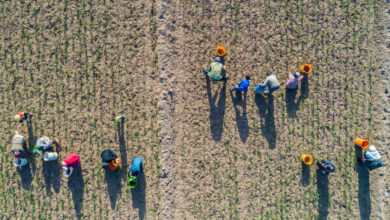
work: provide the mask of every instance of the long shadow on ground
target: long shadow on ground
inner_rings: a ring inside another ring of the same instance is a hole
[[[318,219],[322,220],[326,220],[328,215],[329,201],[329,186],[328,175],[323,173],[321,169],[317,169],[316,171],[317,183],[317,192],[319,196],[318,203],[318,209],[319,215]]]
[[[36,138],[34,134],[34,129],[32,123],[31,118],[30,116],[27,120],[28,138],[28,147],[26,153],[26,155],[29,159],[29,163],[31,166],[32,173],[35,173],[36,168],[35,163],[35,158],[33,154],[32,155],[33,149],[34,147],[36,142]]]
[[[310,166],[307,165],[302,162],[301,163],[302,171],[301,184],[304,186],[306,186],[310,184]]]
[[[365,220],[366,219],[370,219],[371,212],[371,208],[370,187],[370,178],[368,169],[362,164],[358,163],[356,169],[358,173],[358,184],[359,182],[358,197],[360,214],[360,218]],[[358,158],[362,158],[362,150],[359,146],[355,146],[356,154]]]
[[[299,102],[303,101],[304,99],[308,98],[310,90],[309,87],[309,83],[308,79],[309,81],[307,74],[304,74],[303,79],[301,81],[301,93],[299,98]]]
[[[72,175],[69,177],[68,182],[68,186],[72,193],[72,197],[76,214],[78,219],[82,219],[83,215],[82,213],[83,205],[84,186],[85,186],[84,180],[82,174],[82,168],[80,164],[79,168],[75,169]]]
[[[111,209],[114,210],[116,205],[117,197],[121,192],[121,186],[122,188],[121,181],[121,171],[119,167],[118,169],[114,171],[107,169],[105,171],[105,177],[107,185],[108,192],[110,199],[111,205]]]
[[[24,143],[23,147],[24,151],[23,155],[28,161],[28,162],[25,166],[21,167],[17,167],[17,170],[21,178],[22,186],[25,190],[29,190],[33,179],[31,168],[31,159],[29,159],[31,156],[26,145],[26,143]]]
[[[285,97],[285,101],[287,109],[288,116],[291,117],[296,117],[296,112],[298,111],[299,107],[299,106],[301,99],[296,100],[297,90],[298,89],[293,90],[289,89],[286,89]]]
[[[119,142],[119,146],[121,157],[121,163],[123,168],[121,172],[124,179],[126,177],[127,159],[127,151],[125,137],[124,131],[125,119],[122,119],[117,128]]]
[[[28,164],[22,167],[17,167],[17,170],[21,178],[22,186],[25,190],[29,190],[32,182],[33,178],[30,165],[30,161],[29,160]]]
[[[270,149],[274,149],[276,146],[276,132],[274,114],[274,100],[273,95],[269,95],[267,99],[268,99],[268,103],[265,97],[261,94],[256,94],[255,98],[256,104],[258,107],[258,112],[260,117],[261,125],[261,130],[267,141]]]
[[[134,209],[138,208],[138,212],[139,218],[141,220],[143,220],[146,212],[146,201],[145,197],[146,187],[146,182],[145,177],[143,172],[142,172],[138,180],[137,187],[131,190],[132,197],[132,201],[133,207]]]
[[[249,135],[249,129],[247,116],[246,107],[246,100],[247,96],[246,92],[242,93],[243,92],[236,91],[231,93],[232,101],[235,110],[236,116],[236,122],[241,140],[245,143]],[[242,114],[240,114],[240,109],[238,108],[238,104],[242,106]],[[234,93],[236,94],[236,97],[234,97]],[[242,99],[242,96],[244,96],[244,99]]]
[[[61,174],[62,170],[58,160],[53,160],[55,161],[43,161],[42,174],[44,178],[46,186],[46,193],[49,194],[51,190],[51,188],[52,186],[54,190],[57,194],[60,190],[61,184]]]
[[[225,110],[226,96],[226,85],[227,81],[225,79],[223,82],[223,86],[219,94],[219,96],[218,103],[216,103],[218,96],[218,92],[213,96],[211,91],[210,82],[209,78],[206,75],[206,82],[207,94],[209,102],[210,108],[210,116],[209,114],[210,122],[210,128],[212,135],[213,139],[216,141],[220,141],[222,138],[223,127]]]

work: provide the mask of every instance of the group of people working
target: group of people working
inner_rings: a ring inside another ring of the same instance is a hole
[[[49,161],[58,160],[58,155],[54,149],[54,145],[59,145],[58,139],[51,139],[47,136],[43,136],[37,140],[37,142],[33,150],[33,155],[40,157],[43,155],[44,162]],[[11,141],[11,152],[14,156],[14,165],[17,167],[22,167],[28,164],[26,152],[27,152],[26,141],[25,137],[15,130],[15,134]],[[102,163],[102,167],[106,169],[115,170],[119,167],[121,161],[114,151],[110,149],[106,149],[101,152]],[[128,184],[131,188],[135,188],[137,185],[137,180],[142,173],[143,168],[142,165],[143,161],[141,157],[136,157],[133,161],[132,166],[128,169],[129,179]],[[80,166],[80,158],[77,153],[73,153],[61,162],[65,177],[70,177],[74,170]],[[26,112],[22,112],[15,115],[14,119],[19,122],[27,120],[33,116],[33,114]],[[113,118],[114,125],[117,125],[126,118],[122,115]]]
[[[209,67],[204,69],[204,72],[211,80],[218,81],[230,79],[229,78],[226,73],[225,67],[222,63],[221,57],[216,57]],[[261,94],[259,93],[271,94],[275,91],[279,89],[281,85],[280,84],[276,76],[272,73],[268,71],[265,81],[261,83],[255,88],[255,92]],[[286,89],[294,90],[298,88],[298,83],[304,78],[304,73],[296,72],[293,74],[291,68],[289,75],[288,80],[286,84]],[[240,81],[237,85],[229,90],[232,91],[247,92],[250,84],[250,80],[251,76],[250,75],[246,75],[244,80]]]
[[[135,188],[137,185],[137,181],[142,173],[143,169],[143,159],[140,157],[136,157],[133,161],[131,166],[128,170],[127,172],[129,176],[128,184],[131,188]],[[101,152],[102,163],[102,167],[105,169],[116,170],[119,166],[121,162],[121,161],[115,152],[110,149],[106,149]]]
[[[229,79],[222,61],[223,58],[217,56],[208,68],[204,68],[204,72],[210,80],[217,81],[225,80]],[[383,166],[382,162],[381,157],[379,153],[374,146],[370,146],[367,151],[365,151],[362,158],[358,158],[358,162],[366,166],[370,170]],[[280,89],[280,84],[276,76],[272,73],[268,72],[266,78],[264,82],[259,84],[255,89],[255,93],[259,94],[264,93],[270,95],[276,90]],[[290,69],[288,80],[286,84],[286,90],[294,90],[298,88],[298,84],[305,76],[305,74],[310,73],[312,69],[310,65],[305,65],[300,71],[293,73],[292,69]],[[231,92],[235,91],[240,92],[247,92],[250,84],[251,75],[246,75],[244,80],[241,81],[235,86],[230,89]],[[331,161],[326,159],[317,162],[318,167],[325,173],[328,174],[335,171],[336,167]]]

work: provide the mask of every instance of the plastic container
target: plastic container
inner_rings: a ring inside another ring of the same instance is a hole
[[[312,156],[311,156],[307,154],[303,154],[301,158],[304,164],[305,163],[307,165],[311,165],[313,163],[313,159]]]
[[[42,153],[39,149],[38,151],[38,148],[34,148],[33,151],[33,152],[37,157],[41,157]]]
[[[131,176],[128,182],[129,187],[131,188],[135,188],[137,185],[137,180],[135,176]]]
[[[359,146],[363,149],[364,149],[368,148],[370,143],[369,142],[368,140],[360,139],[358,138],[354,140],[354,143]]]
[[[58,154],[55,152],[45,152],[44,157],[44,161],[52,161],[57,159],[58,158]]]
[[[13,164],[17,167],[21,167],[27,165],[28,162],[27,159],[23,158],[19,159],[20,158],[16,158],[13,163],[15,163]]]
[[[221,57],[225,55],[226,53],[226,49],[222,46],[218,46],[217,51],[217,55]]]
[[[301,67],[301,72],[304,73],[308,74],[311,73],[312,69],[312,66],[310,64],[306,64]]]
[[[114,170],[118,168],[117,167],[120,165],[121,161],[119,158],[115,159],[114,161],[110,162],[108,166],[110,170]]]
[[[64,167],[63,166],[64,176],[68,178],[68,177],[72,175],[73,171],[74,170],[66,167]]]

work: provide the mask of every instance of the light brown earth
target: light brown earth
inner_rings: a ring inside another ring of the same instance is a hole
[[[67,219],[71,218],[98,219],[376,219],[390,219],[389,200],[383,194],[390,191],[388,166],[369,173],[355,162],[357,151],[353,145],[354,137],[368,138],[380,151],[386,163],[389,159],[389,137],[388,76],[389,72],[388,5],[385,1],[210,1],[147,0],[125,1],[0,1],[0,143],[2,153],[0,163],[0,219]],[[57,149],[61,160],[74,151],[81,156],[81,169],[69,179],[63,176],[58,163],[45,164],[40,159],[29,156],[29,166],[19,171],[13,166],[9,143],[15,129],[27,137],[30,151],[40,136],[58,137],[62,145]],[[284,86],[270,98],[253,94],[254,86],[263,81],[267,71],[273,71],[284,85],[290,68],[297,70],[304,63],[313,64],[313,72],[303,80],[296,94],[284,91]],[[226,47],[225,65],[230,79],[226,82],[208,82],[201,70],[213,60],[218,44]],[[337,164],[336,172],[324,177],[313,165],[303,169],[299,158],[302,152],[310,152],[316,160],[327,158]],[[143,157],[145,175],[137,189],[132,191],[126,186],[126,172],[135,156]],[[100,151],[109,147],[121,155],[123,162],[121,171],[106,174],[101,167]],[[252,74],[250,90],[244,100],[230,94],[229,89],[247,74]],[[13,121],[13,115],[20,111],[34,112],[31,122],[20,124]],[[112,117],[120,114],[126,115],[124,126],[117,128],[111,121]]]

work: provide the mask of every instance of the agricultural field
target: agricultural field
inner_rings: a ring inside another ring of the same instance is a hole
[[[131,1],[97,0],[65,1],[47,0],[0,1],[0,219],[371,219],[390,219],[389,199],[383,195],[390,190],[389,168],[385,167],[369,172],[357,164],[356,157],[360,152],[352,143],[355,137],[367,138],[378,148],[384,161],[389,160],[389,108],[388,103],[389,55],[388,20],[389,3],[383,0],[377,1],[315,0],[281,1],[277,0],[247,1],[135,0]],[[30,154],[28,166],[20,170],[13,166],[9,143],[16,129],[27,138],[30,152],[41,135],[60,139],[59,161],[46,163]],[[228,50],[224,60],[229,80],[221,82],[209,82],[201,70],[215,58],[215,48],[221,44]],[[303,79],[297,92],[288,92],[284,89],[289,69],[296,71],[305,63],[313,65],[313,72]],[[253,94],[254,86],[263,81],[268,71],[272,71],[284,85],[270,97]],[[127,170],[135,156],[144,158],[144,175],[135,191],[126,185]],[[315,166],[303,167],[300,159],[301,153],[310,153],[316,161],[327,158],[336,164],[336,172],[325,177]],[[101,167],[100,152],[107,148],[114,150],[122,159],[121,170],[106,173]],[[68,179],[62,173],[60,163],[69,153],[79,153],[82,167]],[[252,74],[250,90],[245,96],[228,91],[247,74]],[[13,115],[22,111],[33,112],[34,116],[30,121],[20,124],[13,121]],[[121,114],[127,116],[122,125],[116,127],[110,119]]]

